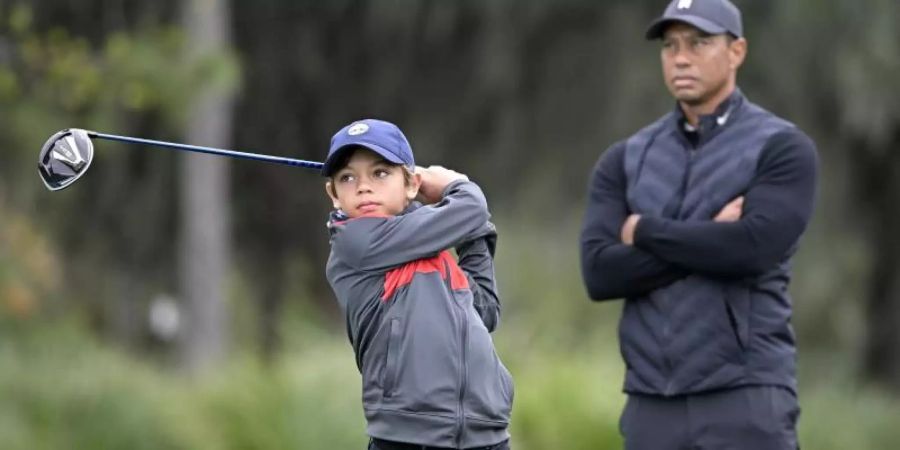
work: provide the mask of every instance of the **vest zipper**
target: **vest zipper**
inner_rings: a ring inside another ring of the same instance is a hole
[[[664,336],[663,352],[664,360],[667,372],[666,377],[666,384],[664,390],[664,394],[667,396],[672,394],[673,388],[672,375],[673,377],[673,364],[670,355],[669,349],[671,333],[670,300],[668,294],[665,299],[665,322],[663,326],[663,338]]]
[[[678,204],[675,211],[677,220],[681,218],[683,204],[686,197],[692,170],[694,160],[697,150],[696,148],[690,148],[687,150],[688,158],[685,173],[679,195]]]
[[[674,389],[672,378],[673,374],[673,366],[669,351],[669,344],[671,333],[670,321],[671,301],[668,295],[665,299],[665,323],[663,327],[663,336],[665,340],[664,356],[667,372],[667,379],[664,391],[665,395],[671,395]],[[677,207],[675,211],[677,218],[681,219],[683,204],[687,194],[693,165],[697,150],[696,148],[691,147],[686,150],[688,158],[685,173],[679,195]]]

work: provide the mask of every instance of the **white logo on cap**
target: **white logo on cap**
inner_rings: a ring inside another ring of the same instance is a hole
[[[353,136],[365,133],[369,130],[369,126],[364,123],[358,123],[353,125],[348,129],[347,134]]]
[[[693,0],[679,0],[679,1],[677,5],[677,9],[687,9],[691,8]]]

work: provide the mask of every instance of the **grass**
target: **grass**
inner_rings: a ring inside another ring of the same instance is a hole
[[[111,348],[98,345],[76,327],[63,325],[39,332],[18,332],[13,340],[8,333],[0,333],[0,432],[5,450],[86,448],[95,449],[323,449],[361,449],[365,447],[365,427],[360,405],[359,377],[348,347],[341,336],[321,337],[322,341],[286,355],[281,363],[269,368],[260,367],[253,359],[236,359],[212,375],[193,380],[164,371]],[[564,448],[569,450],[621,448],[617,424],[624,397],[620,391],[623,370],[614,346],[606,340],[590,339],[585,347],[564,350],[540,343],[526,350],[510,339],[498,339],[501,353],[516,378],[516,393],[512,430],[514,447],[518,450]],[[900,401],[874,389],[855,387],[836,376],[830,379],[827,368],[818,368],[810,380],[801,384],[801,441],[804,447],[824,450],[856,448],[891,450],[900,439]],[[508,330],[509,337],[517,335],[515,328]]]

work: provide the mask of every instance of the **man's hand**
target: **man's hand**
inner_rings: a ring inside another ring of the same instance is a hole
[[[715,216],[714,221],[719,222],[734,222],[741,219],[744,197],[740,196],[730,202]],[[623,224],[620,235],[622,243],[629,245],[633,245],[634,241],[634,236],[636,228],[641,216],[637,214],[630,214]]]
[[[426,204],[436,203],[441,200],[445,188],[451,183],[458,180],[468,180],[468,176],[440,166],[430,166],[426,168],[417,166],[415,172],[421,176],[421,185],[419,191],[419,196],[422,202]]]
[[[633,245],[634,241],[634,235],[637,224],[639,221],[641,216],[637,214],[632,214],[627,217],[624,223],[621,230],[621,239],[624,244],[629,245]]]
[[[722,209],[713,219],[716,222],[735,222],[741,219],[743,206],[744,196],[739,196],[727,204]]]

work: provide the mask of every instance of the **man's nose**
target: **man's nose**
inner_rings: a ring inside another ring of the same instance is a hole
[[[690,66],[691,62],[687,49],[681,48],[676,50],[673,59],[674,62],[677,67],[685,67]]]

